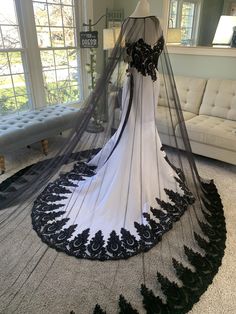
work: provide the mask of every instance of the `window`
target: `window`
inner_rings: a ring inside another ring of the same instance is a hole
[[[5,114],[19,110],[27,110],[30,106],[30,92],[28,87],[27,89],[26,78],[26,72],[23,60],[25,56],[21,41],[20,32],[18,21],[13,0],[0,1],[0,113]]]
[[[191,0],[187,1],[179,0],[171,0],[170,6],[169,21],[169,28],[181,28],[181,43],[184,45],[195,45],[197,41],[197,28],[199,20],[201,3],[201,0]]]
[[[71,104],[81,100],[82,93],[81,86],[80,55],[77,44],[77,37],[79,26],[77,10],[78,0],[21,0],[20,2],[15,0],[9,0],[0,2],[0,96],[0,113],[5,114],[11,112],[20,111],[38,107],[60,103],[66,103]]]

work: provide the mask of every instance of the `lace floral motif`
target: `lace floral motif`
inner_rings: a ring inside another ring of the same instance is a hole
[[[116,259],[125,259],[144,251],[147,251],[160,241],[163,235],[172,228],[173,224],[178,221],[187,209],[188,205],[193,204],[195,200],[193,196],[186,186],[183,180],[175,178],[183,192],[182,195],[170,190],[165,189],[166,196],[168,195],[170,202],[164,202],[163,200],[156,198],[157,208],[150,208],[151,213],[142,213],[146,221],[146,225],[133,221],[137,232],[137,236],[132,235],[129,230],[122,228],[118,234],[113,230],[110,234],[106,242],[101,229],[95,234],[91,234],[89,229],[83,230],[80,234],[76,233],[76,225],[65,226],[70,219],[64,217],[63,204],[57,204],[62,200],[68,198],[71,193],[68,187],[74,187],[78,185],[81,180],[94,175],[94,168],[82,162],[78,162],[74,166],[73,170],[66,174],[64,174],[54,182],[49,184],[34,203],[32,214],[32,220],[34,228],[44,242],[60,251],[63,251],[70,255],[80,258],[103,260]]]
[[[157,80],[156,70],[158,69],[158,60],[163,50],[164,46],[164,38],[162,35],[154,46],[153,49],[149,44],[145,43],[143,39],[139,39],[137,42],[131,43],[126,43],[126,51],[129,58],[129,61],[130,67],[135,67],[142,75],[147,76],[147,75],[151,76],[152,80],[155,81]]]

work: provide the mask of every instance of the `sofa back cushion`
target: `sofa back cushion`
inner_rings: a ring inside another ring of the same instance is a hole
[[[206,89],[203,100],[200,110],[200,114],[204,115],[213,116],[225,119],[236,120],[236,80],[229,80],[209,79],[207,83]]]
[[[206,84],[206,79],[197,78],[191,77],[175,76],[175,79],[181,105],[182,109],[182,110],[197,114],[199,113],[199,110],[202,100]],[[164,80],[161,76],[160,83],[159,105],[163,106],[167,106],[167,102],[165,90],[164,85]],[[171,99],[172,104],[170,104],[172,108],[174,107],[173,100]]]

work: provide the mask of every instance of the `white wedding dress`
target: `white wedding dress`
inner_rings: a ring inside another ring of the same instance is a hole
[[[121,123],[117,131],[101,150],[88,164],[78,163],[74,169],[48,186],[35,202],[32,215],[34,227],[43,241],[58,249],[78,257],[104,260],[125,258],[147,250],[159,242],[163,234],[171,228],[174,222],[178,220],[194,199],[173,168],[166,160],[156,126],[156,112],[160,85],[158,72],[154,65],[150,73],[144,76],[141,71],[129,62],[129,67],[123,87]],[[128,54],[137,53],[148,50],[151,54],[155,52],[159,56],[162,50],[164,41],[160,31],[150,31],[149,23],[156,17],[145,19],[150,32],[145,33],[144,27],[144,41],[140,41],[140,32],[132,34],[131,38],[126,38]],[[126,29],[128,29],[129,20],[135,19],[131,18],[126,21]]]

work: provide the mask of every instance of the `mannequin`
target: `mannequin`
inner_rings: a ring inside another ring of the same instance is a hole
[[[141,17],[150,16],[150,5],[149,0],[140,0],[137,5],[135,11],[129,16],[132,17]]]

